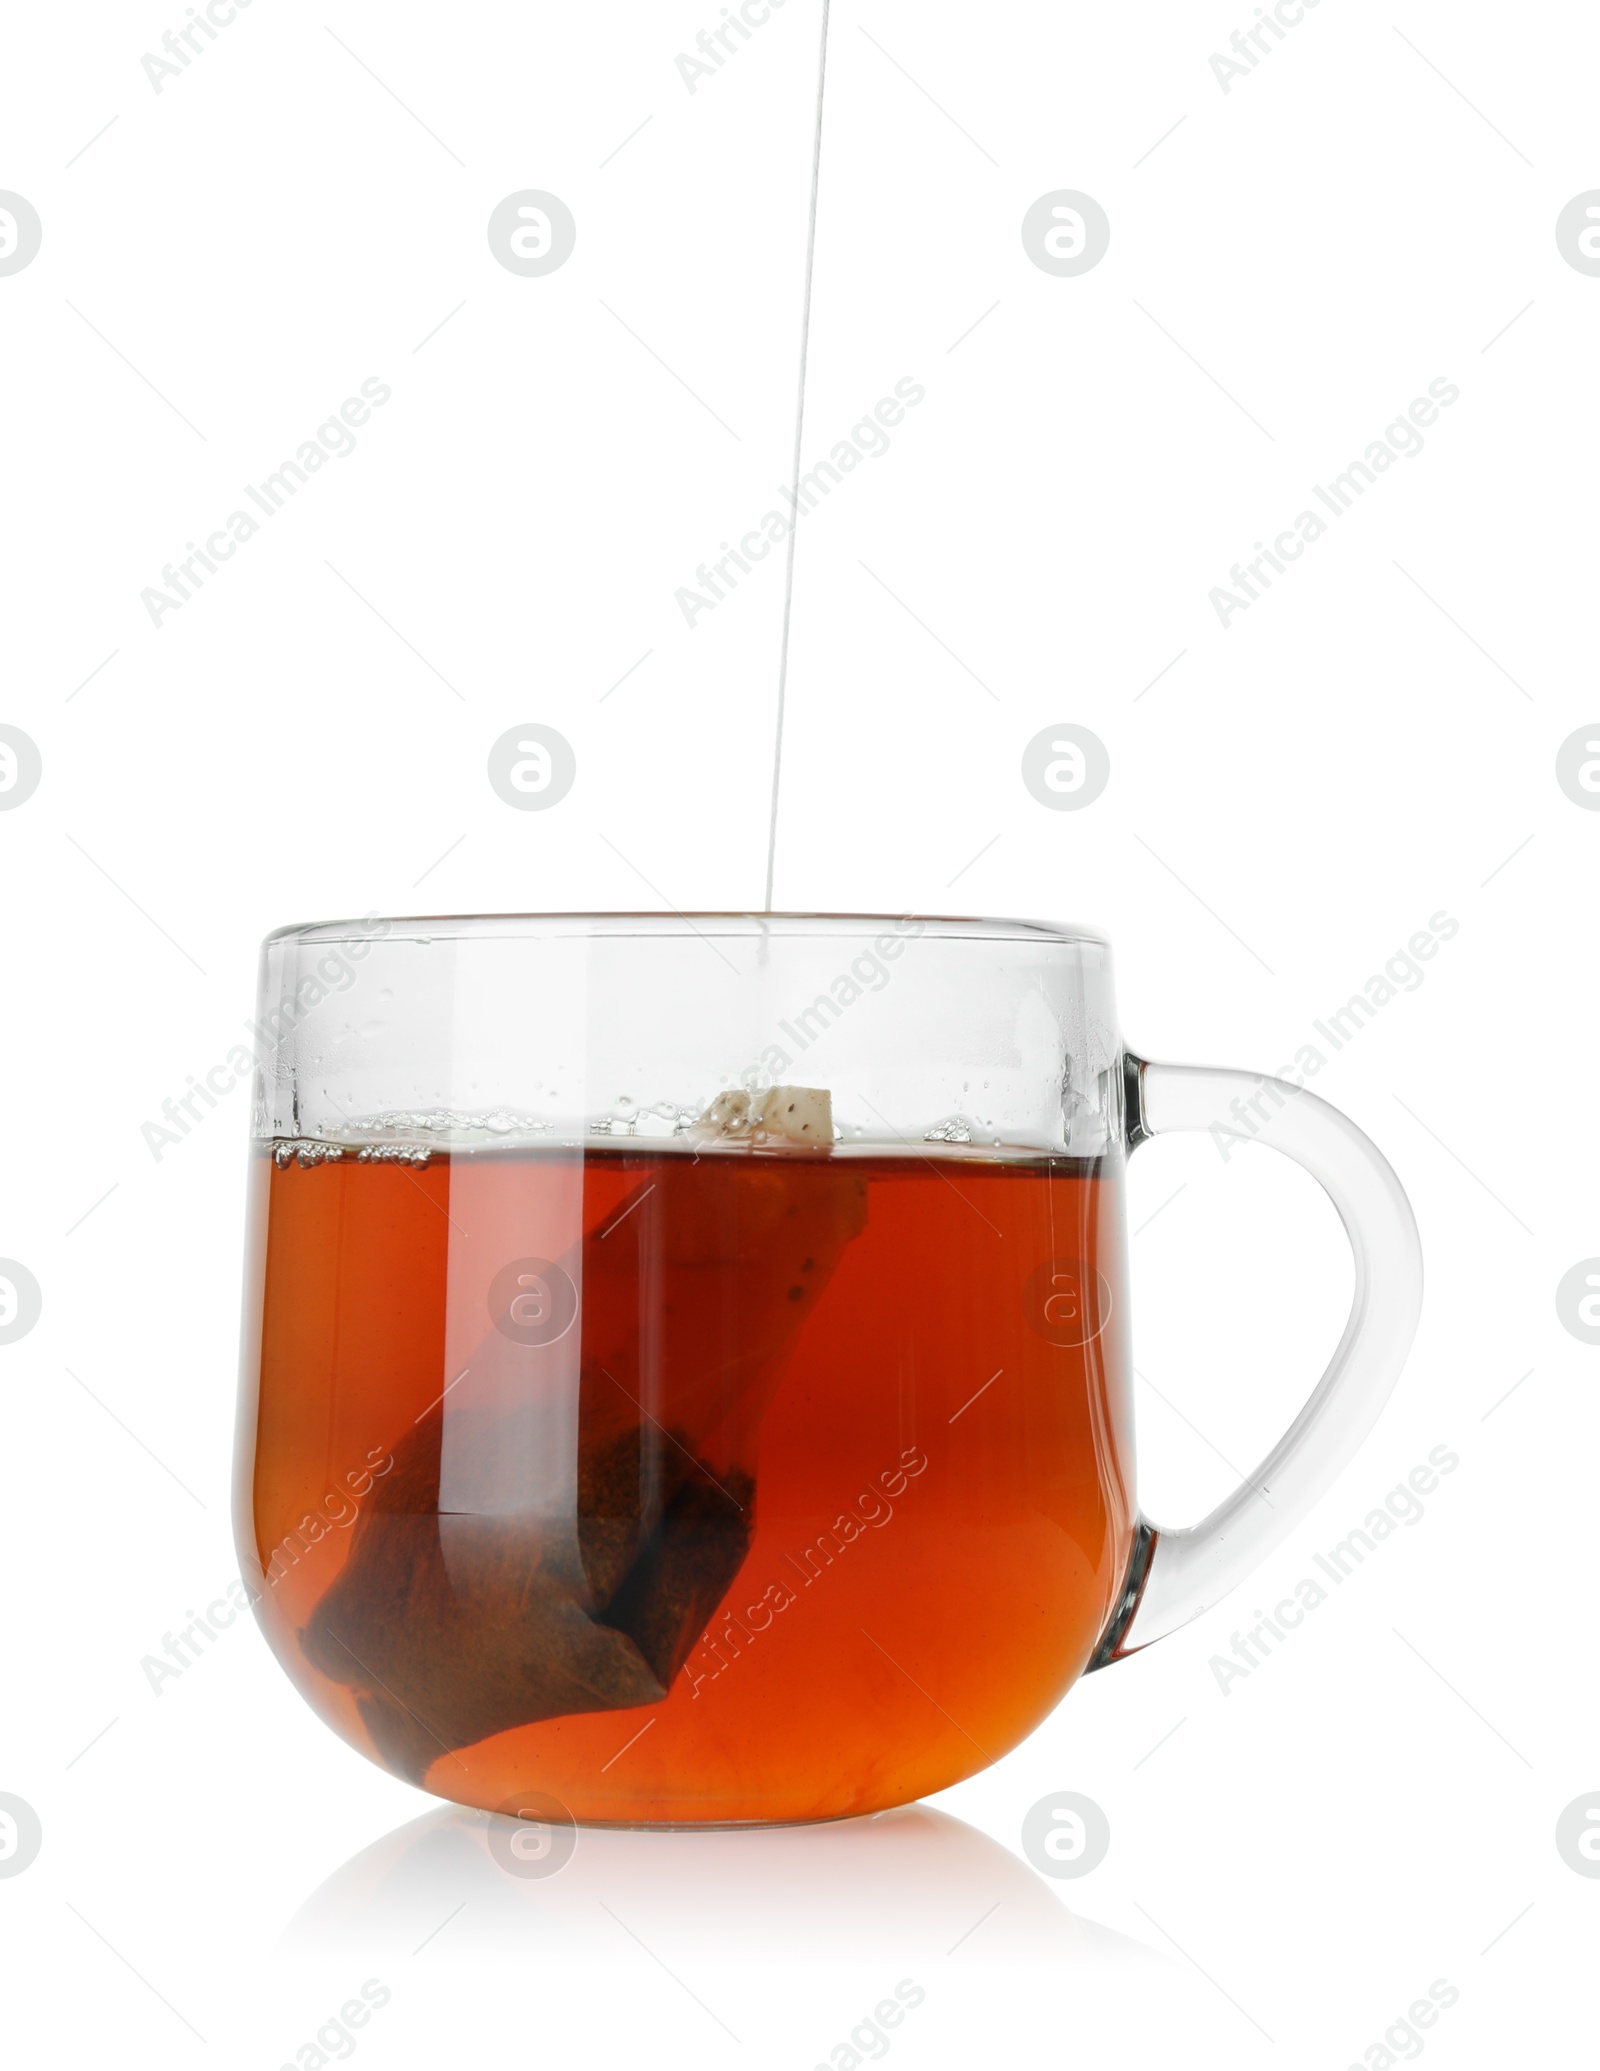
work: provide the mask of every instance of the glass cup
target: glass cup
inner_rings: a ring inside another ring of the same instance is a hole
[[[263,945],[237,1500],[242,1570],[270,1645],[310,1704],[366,1756],[446,1799],[550,1822],[722,1825],[869,1814],[946,1787],[997,1759],[1039,1724],[1078,1676],[1146,1645],[1214,1604],[1296,1524],[1356,1450],[1398,1375],[1420,1310],[1421,1253],[1407,1200],[1380,1152],[1326,1102],[1268,1076],[1140,1061],[1118,1034],[1107,941],[1087,930],[1000,919],[704,914],[397,918],[284,929]],[[1125,1153],[1155,1132],[1217,1128],[1276,1146],[1311,1170],[1335,1201],[1355,1253],[1355,1296],[1342,1340],[1310,1399],[1256,1473],[1198,1526],[1158,1529],[1135,1505],[1123,1187]]]

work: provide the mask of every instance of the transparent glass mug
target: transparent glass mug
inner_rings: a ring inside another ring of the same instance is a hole
[[[1210,1607],[1292,1528],[1356,1450],[1400,1371],[1421,1303],[1415,1221],[1389,1164],[1334,1108],[1269,1077],[1139,1061],[1117,1033],[1108,944],[1093,932],[1016,921],[730,914],[482,917],[331,924],[283,930],[264,945],[236,1520],[243,1570],[269,1643],[310,1704],[366,1756],[441,1796],[492,1810],[550,1808],[592,1823],[742,1824],[867,1814],[954,1784],[1017,1745],[1082,1673],[1142,1647]],[[1122,1174],[1126,1152],[1155,1132],[1219,1125],[1281,1149],[1315,1174],[1337,1205],[1355,1254],[1355,1297],[1342,1341],[1307,1404],[1255,1474],[1201,1525],[1171,1531],[1143,1521],[1135,1504]]]

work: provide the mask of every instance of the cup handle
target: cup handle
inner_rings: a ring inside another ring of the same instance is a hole
[[[1231,1070],[1147,1063],[1127,1058],[1128,1148],[1168,1131],[1209,1131],[1225,1153],[1236,1143],[1263,1142],[1295,1159],[1321,1183],[1338,1211],[1354,1254],[1355,1282],[1351,1311],[1334,1356],[1296,1419],[1248,1480],[1197,1526],[1160,1529],[1141,1517],[1126,1583],[1090,1666],[1100,1668],[1183,1626],[1219,1601],[1295,1527],[1355,1454],[1392,1390],[1414,1338],[1422,1299],[1422,1257],[1416,1221],[1395,1172],[1375,1146],[1347,1117],[1312,1093],[1271,1077]]]

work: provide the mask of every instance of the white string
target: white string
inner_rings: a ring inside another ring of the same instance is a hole
[[[776,846],[796,544],[800,512],[798,496],[803,461],[802,448],[805,389],[817,219],[830,0],[822,0],[816,116],[803,299],[792,482],[791,528],[788,536],[775,733],[774,759],[764,911],[772,912]]]

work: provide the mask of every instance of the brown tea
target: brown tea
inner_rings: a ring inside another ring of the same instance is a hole
[[[241,1460],[246,1570],[271,1644],[308,1698],[346,1737],[395,1773],[447,1797],[492,1809],[537,1792],[585,1820],[742,1822],[868,1813],[949,1785],[1008,1750],[1044,1717],[1090,1657],[1125,1577],[1134,1526],[1117,1164],[993,1157],[942,1145],[937,1155],[664,1148],[425,1151],[404,1146],[280,1146],[260,1157],[253,1213],[260,1354],[246,1354],[256,1447]]]

